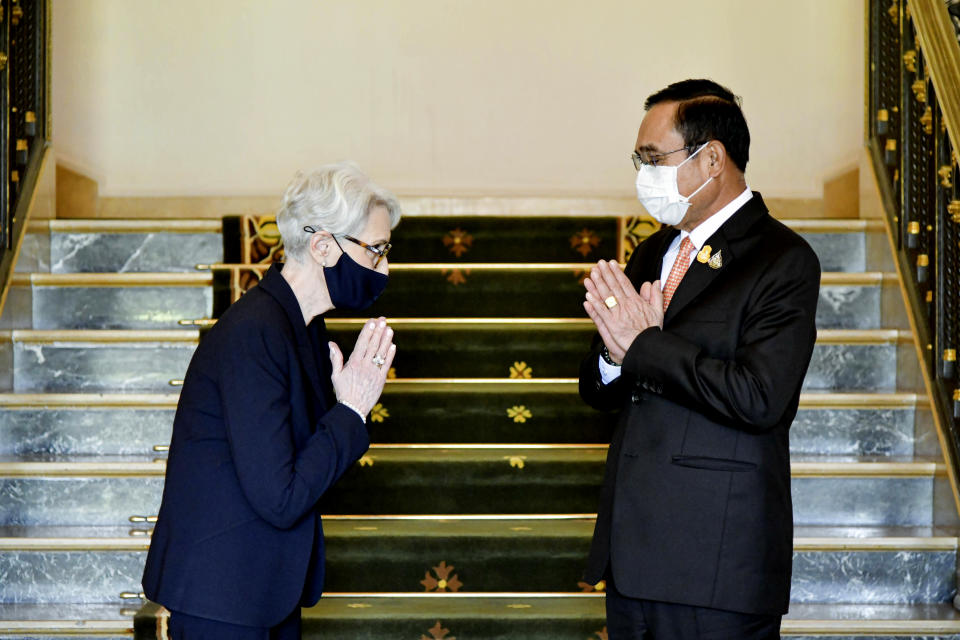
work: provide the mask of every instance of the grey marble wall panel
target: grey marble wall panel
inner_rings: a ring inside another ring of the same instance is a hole
[[[74,603],[88,603],[123,602],[119,597],[120,593],[127,591],[139,592],[146,552],[135,551],[48,551],[44,552],[7,550],[0,552],[0,603],[55,603],[68,599]]]
[[[19,342],[14,344],[14,391],[22,392],[170,392],[169,380],[183,378],[195,347],[192,343],[141,343],[84,345],[78,344],[40,344]]]
[[[19,329],[32,329],[32,288],[22,286],[11,286],[8,292],[8,296],[0,316],[0,330]]]
[[[799,455],[906,456],[914,456],[914,411],[910,409],[801,409],[798,413],[790,429],[790,452]]]
[[[206,318],[212,316],[212,289],[208,287],[35,287],[33,294],[33,316],[36,329],[182,329],[178,322],[184,319]]]
[[[897,387],[897,354],[896,345],[819,344],[815,348],[803,386],[804,391],[894,391]]]
[[[956,591],[956,553],[951,551],[800,551],[793,554],[793,574],[791,586],[791,602],[807,603],[893,603],[900,604],[949,602]]]
[[[820,288],[816,319],[817,328],[842,329],[877,329],[883,326],[881,319],[881,289],[877,286],[851,286],[829,285]]]
[[[795,526],[835,525],[840,526],[926,526],[933,524],[933,479],[926,477],[801,477],[792,479],[792,491]]]
[[[31,409],[0,409],[0,455],[152,455],[154,445],[169,444],[175,409],[91,408]]]
[[[15,272],[25,273],[50,272],[50,238],[48,233],[28,233],[24,236],[17,262]]]
[[[0,477],[0,525],[118,525],[129,524],[128,518],[133,515],[157,515],[163,488],[163,476],[147,476],[143,477]]]
[[[194,272],[197,263],[213,263],[222,261],[222,235],[214,233],[53,233],[51,240],[51,270],[56,273],[85,272]]]
[[[805,232],[801,234],[816,252],[821,264],[822,271],[860,272],[866,270],[866,243],[863,233],[809,233]]]

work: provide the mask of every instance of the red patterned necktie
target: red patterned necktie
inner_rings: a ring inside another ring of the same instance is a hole
[[[679,251],[663,289],[663,306],[665,312],[671,301],[677,287],[683,278],[690,265],[690,256],[694,246],[687,235],[682,241],[679,247]]]

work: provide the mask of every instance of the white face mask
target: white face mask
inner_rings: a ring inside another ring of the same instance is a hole
[[[679,168],[694,157],[708,144],[704,143],[697,150],[681,163],[675,166],[660,166],[644,165],[639,169],[636,180],[637,197],[650,215],[660,223],[673,226],[679,224],[683,219],[690,204],[690,199],[712,181],[712,176],[692,193],[688,196],[684,196],[679,193],[677,173]]]

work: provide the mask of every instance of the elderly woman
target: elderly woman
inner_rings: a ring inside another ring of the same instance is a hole
[[[333,308],[359,310],[370,306],[386,286],[391,232],[401,217],[397,200],[351,165],[340,164],[295,177],[287,189],[277,219],[288,260],[271,266],[260,283],[230,307],[200,344],[187,370],[174,423],[163,497],[142,580],[146,596],[170,609],[169,630],[171,639],[242,639],[300,638],[300,607],[315,604],[321,595],[324,576],[324,543],[317,500],[370,446],[365,419],[380,395],[394,354],[393,333],[382,317],[365,323],[348,361],[328,338],[322,315]]]

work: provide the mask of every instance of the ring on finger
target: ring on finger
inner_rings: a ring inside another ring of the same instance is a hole
[[[376,368],[381,368],[385,363],[386,362],[385,358],[384,358],[378,354],[377,354],[372,358],[372,362],[378,367]]]
[[[604,300],[606,306],[611,309],[615,307],[618,303],[618,302],[615,296],[611,295]]]

